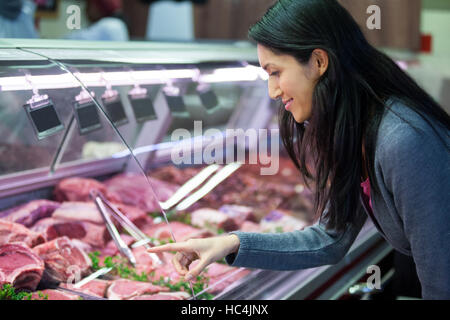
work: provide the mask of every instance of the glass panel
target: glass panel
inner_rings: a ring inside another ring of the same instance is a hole
[[[0,217],[21,223],[37,232],[47,231],[49,227],[59,226],[59,234],[79,241],[94,265],[81,276],[86,276],[104,265],[112,267],[107,277],[116,280],[121,278],[161,286],[160,291],[169,290],[181,298],[214,299],[247,279],[252,270],[231,267],[220,261],[209,266],[191,286],[176,273],[171,263],[171,254],[156,256],[147,254],[140,238],[144,233],[149,245],[218,235],[234,230],[258,232],[285,232],[308,225],[311,200],[290,160],[278,148],[270,149],[279,142],[278,134],[260,130],[270,127],[275,110],[268,99],[266,85],[259,69],[244,62],[229,62],[172,64],[111,62],[88,59],[73,60],[77,53],[59,50],[60,59],[35,61],[35,54],[29,60],[28,73],[24,73],[17,62],[3,62],[0,82],[9,77],[20,77],[25,88],[1,91],[1,103],[5,105],[0,124],[9,129],[1,137],[13,147],[22,146],[29,154],[29,162],[16,148],[8,156],[20,157],[26,165],[10,160],[10,167],[3,175],[14,173],[23,178],[28,170],[43,169],[38,180],[47,179],[38,193],[37,184],[24,191],[12,191],[9,185],[0,183],[6,191],[15,192],[16,196],[0,201]],[[22,105],[33,96],[33,88],[25,79],[31,79],[40,95],[47,94],[65,128],[39,141]],[[92,201],[91,189],[102,193],[106,201],[132,221],[140,230],[117,224],[120,237],[131,251],[120,251],[111,239],[99,210],[101,206]],[[16,218],[12,215],[20,204],[37,207],[40,214]],[[279,159],[272,175],[263,175],[262,168],[275,159]],[[240,140],[235,134],[240,130],[249,135]],[[188,180],[192,189],[183,191]],[[42,158],[34,148],[42,148]],[[79,230],[76,234],[60,230]],[[261,142],[266,147],[265,153],[260,148]],[[109,56],[114,56],[114,51],[108,51]],[[137,262],[132,264],[131,254]],[[40,203],[30,200],[47,200]]]

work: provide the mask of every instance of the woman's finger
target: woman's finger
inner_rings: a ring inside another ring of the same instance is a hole
[[[191,270],[188,273],[185,277],[186,280],[189,281],[193,279],[199,275],[210,263],[208,260],[204,259],[201,259],[198,264]]]
[[[184,276],[189,270],[188,271],[188,266],[190,263],[184,255],[180,253],[178,253],[173,257],[172,262],[173,266],[174,265],[176,271],[180,274]]]
[[[190,250],[186,247],[186,243],[184,242],[181,242],[177,243],[172,243],[159,246],[152,247],[147,249],[147,252],[154,253],[164,252],[171,251],[185,251],[185,250],[189,251]]]

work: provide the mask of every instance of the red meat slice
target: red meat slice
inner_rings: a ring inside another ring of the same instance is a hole
[[[60,202],[67,201],[91,201],[90,194],[91,190],[100,192],[106,196],[109,200],[113,201],[117,201],[119,199],[113,194],[108,192],[104,184],[98,181],[93,179],[76,177],[72,177],[61,180],[56,186],[54,190],[54,199]]]
[[[136,296],[147,294],[152,294],[160,292],[166,292],[170,289],[166,287],[157,286],[150,283],[134,281],[130,280],[121,279],[115,281],[111,284],[107,290],[107,295],[108,299],[115,300],[124,300],[132,298]]]
[[[172,196],[175,191],[179,188],[179,186],[153,178],[148,178],[153,187],[157,197],[156,200],[150,185],[145,176],[139,174],[129,173],[124,174],[120,174],[106,181],[105,182],[108,192],[117,196],[121,199],[117,202],[135,206],[147,212],[159,211],[158,201],[165,201]]]
[[[81,298],[77,295],[66,292],[63,292],[58,290],[48,289],[44,289],[46,290],[41,290],[37,292],[33,292],[32,295],[32,300],[78,300]]]
[[[16,244],[6,244],[1,246],[0,247],[0,288],[4,284],[10,284],[16,288],[19,289],[35,290],[41,279],[44,271],[44,261],[29,248],[24,245]]]
[[[189,298],[190,296],[188,293],[184,292],[169,292],[165,293],[159,293],[150,295],[146,295],[136,296],[128,300],[184,300]]]
[[[220,211],[214,209],[208,208],[202,208],[195,211],[191,213],[191,223],[197,227],[206,228],[222,229],[226,231],[233,231],[238,229],[238,225],[236,224],[235,220],[231,218],[226,214]]]
[[[66,236],[71,239],[78,239],[97,248],[104,247],[109,240],[110,236],[106,228],[106,226],[84,221],[67,220],[50,218],[40,220],[31,230],[41,233],[45,238],[48,241],[61,237]]]
[[[219,208],[220,213],[221,212],[222,212],[232,219],[233,219],[236,224],[240,230],[242,224],[246,221],[257,222],[257,220],[255,216],[253,208],[245,206],[235,205],[224,205]]]
[[[102,217],[95,204],[91,202],[80,202],[73,201],[69,202],[63,202],[59,208],[54,211],[52,217],[58,219],[75,220],[79,220],[86,221],[98,224],[104,224],[104,221]]]
[[[53,240],[35,247],[33,250],[36,254],[44,260],[45,264],[45,270],[44,279],[50,281],[55,282],[66,282],[75,276],[79,280],[89,274],[90,270],[91,262],[87,254],[72,242],[69,238],[64,236]]]
[[[61,287],[73,290],[94,296],[99,297],[105,297],[107,288],[109,287],[112,281],[97,279],[95,279],[80,287],[76,288],[73,284],[61,283],[60,285]]]
[[[23,205],[12,208],[2,212],[0,212],[0,218],[9,221],[21,224],[27,227],[31,227],[39,220],[51,216],[56,209],[60,206],[60,203],[52,201],[46,200],[35,200],[27,203]]]
[[[213,263],[207,267],[207,270],[204,276],[209,278],[208,286],[213,288],[207,291],[212,294],[221,292],[234,283],[249,274],[251,270],[242,269],[238,272],[239,269],[222,264],[218,263]],[[235,273],[232,275],[230,274]]]
[[[0,245],[15,242],[22,242],[29,246],[30,248],[42,243],[45,242],[45,238],[41,235],[28,229],[22,225],[13,222],[2,220],[0,218]]]

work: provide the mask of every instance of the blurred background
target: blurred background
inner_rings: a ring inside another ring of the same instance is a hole
[[[26,38],[127,41],[177,41],[186,42],[247,40],[247,30],[272,5],[275,0],[110,0],[0,0],[0,38]],[[437,100],[449,111],[450,107],[450,12],[450,0],[339,0],[350,12],[361,26],[364,33],[372,44],[388,53],[395,59]],[[369,29],[365,24],[371,15],[366,8],[374,4],[380,7],[381,29]]]

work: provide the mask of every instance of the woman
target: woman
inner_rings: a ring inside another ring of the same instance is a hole
[[[279,0],[248,33],[257,43],[260,64],[270,75],[268,82],[270,96],[283,102],[279,117],[281,137],[290,156],[306,180],[315,184],[315,212],[320,218],[318,223],[301,231],[279,234],[266,234],[235,232],[224,236],[207,239],[196,239],[150,249],[151,253],[172,250],[178,251],[173,260],[176,269],[189,280],[196,276],[209,264],[224,257],[231,266],[283,270],[301,269],[336,263],[344,257],[360,230],[368,215],[388,242],[398,251],[414,258],[422,288],[422,296],[426,299],[450,299],[450,116],[388,57],[368,44],[358,26],[346,10],[334,0]],[[189,266],[193,260],[201,260],[190,271]]]

